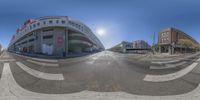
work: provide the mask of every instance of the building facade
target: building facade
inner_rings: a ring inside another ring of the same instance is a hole
[[[123,41],[119,44],[109,49],[112,51],[126,53],[137,53],[142,52],[140,53],[145,52],[146,52],[146,51],[151,49],[150,45],[146,42],[143,40],[139,40],[131,42]]]
[[[151,47],[148,43],[143,40],[136,40],[138,41],[133,41],[133,48],[138,49],[150,49]]]
[[[0,55],[3,51],[3,48],[1,44],[0,45]]]
[[[99,40],[93,33],[89,27],[88,27],[84,24],[78,21],[66,16],[45,16],[47,17],[42,17],[34,19],[31,19],[25,22],[23,26],[17,29],[16,33],[13,36],[9,45],[8,50],[11,51],[23,53],[40,54],[42,54],[52,56],[56,56],[60,57],[73,53],[94,52],[105,50],[103,45]]]
[[[198,49],[199,43],[191,37],[185,33],[177,29],[173,28],[166,28],[168,29],[164,29],[159,32],[158,41],[159,52],[162,53],[167,53],[171,54],[178,53],[188,52],[192,52]]]

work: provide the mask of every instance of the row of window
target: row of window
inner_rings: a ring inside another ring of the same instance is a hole
[[[131,45],[125,45],[126,48],[133,48],[133,46]]]
[[[42,23],[43,25],[56,23],[57,24],[61,23],[62,24],[66,24],[66,21],[64,20],[60,20],[56,19],[58,20],[51,20],[39,22],[33,23],[32,25],[28,25],[30,26],[26,28],[21,31],[22,32],[20,32],[16,34],[23,33],[27,32],[27,30],[31,30],[35,28],[40,26]]]
[[[69,21],[69,25],[70,25],[82,31],[83,31],[83,26],[80,25],[76,23]]]
[[[54,31],[54,29],[44,29],[46,30],[41,30],[44,32]]]
[[[60,24],[65,24],[67,22],[64,20],[48,20],[50,21],[45,21],[41,22],[43,23],[43,25],[49,24],[53,24],[55,22],[57,24],[62,23]],[[40,26],[41,24],[42,23],[38,22],[32,25],[30,25],[30,29],[35,28]]]
[[[169,38],[162,38],[161,41],[162,43],[170,41],[169,40]]]
[[[42,37],[44,38],[42,39],[52,39],[53,37],[53,35],[47,35]]]
[[[88,38],[80,36],[69,36],[68,39],[71,40],[81,40],[86,41],[92,44],[92,43]]]
[[[169,32],[164,32],[160,35],[163,37],[165,37],[169,36]]]
[[[27,42],[27,40],[22,42],[16,45],[19,46],[25,44],[29,42],[32,42],[36,39],[31,38],[33,39],[29,39]]]

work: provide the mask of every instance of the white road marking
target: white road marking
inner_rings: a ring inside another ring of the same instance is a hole
[[[85,62],[88,64],[92,64],[102,55],[95,55],[97,56],[92,56],[92,58],[91,59],[87,59],[89,60]]]
[[[199,59],[196,61],[200,61],[200,57]]]
[[[0,58],[2,58],[3,54],[4,53],[1,53]]]
[[[167,64],[164,66],[150,66],[150,69],[165,69],[174,68],[178,66],[180,66],[188,62],[184,61],[176,64]]]
[[[93,62],[87,62],[87,60],[89,60],[93,57],[97,56],[99,53],[95,53],[97,54],[93,54],[85,57],[84,56],[75,58],[72,58],[60,60],[60,62],[64,62],[65,64],[68,63],[74,63],[84,61],[86,61],[86,63],[91,64]]]
[[[54,74],[46,73],[35,70],[28,67],[22,63],[20,62],[16,62],[17,65],[25,71],[30,74],[38,78],[49,80],[64,80],[64,78],[62,74]]]
[[[25,89],[19,86],[16,82],[14,78],[10,68],[9,63],[5,63],[4,66],[2,73],[2,76],[0,82],[0,100],[67,100],[65,99],[74,100],[92,100],[97,100],[101,99],[106,100],[200,100],[200,84],[197,88],[190,92],[179,95],[157,96],[151,96],[139,95],[131,94],[124,92],[100,92],[88,91],[86,90],[81,92],[66,94],[48,94],[32,92]]]
[[[174,63],[178,62],[185,59],[186,60],[196,56],[198,55],[196,53],[195,55],[187,56],[183,58],[179,58],[175,60],[165,61],[152,61],[153,64],[161,64]],[[200,61],[200,57],[199,60],[196,61]]]
[[[2,74],[0,84],[0,97],[3,96],[10,96],[11,95],[8,88],[10,87],[8,87],[9,83],[8,80],[9,80],[8,76],[10,73],[11,72],[9,68],[9,66],[10,68],[9,63],[4,63]]]
[[[0,59],[0,62],[6,62],[13,61],[17,61],[14,59]]]
[[[13,76],[8,63],[5,63],[4,66],[2,76],[0,83],[0,99],[3,100],[67,100],[65,99],[74,100],[92,100],[97,100],[101,99],[106,100],[200,100],[200,85],[195,89],[192,91],[191,92],[179,95],[165,96],[151,96],[139,95],[131,94],[124,92],[103,92],[85,91],[75,93],[67,94],[47,94],[32,92],[25,89],[19,86],[16,82]]]
[[[58,67],[60,65],[58,64],[53,64],[40,62],[31,60],[28,59],[27,61],[38,65],[45,66]]]
[[[179,60],[173,60],[171,61],[153,61],[152,64],[161,64],[174,63],[181,61]]]
[[[48,62],[55,63],[59,61],[57,60],[48,59],[36,58],[30,57],[22,55],[21,55],[14,53],[13,52],[14,55],[22,57],[29,59],[35,60],[38,61]]]
[[[47,62],[56,63],[58,62],[58,60],[54,60],[46,59],[35,58],[31,58],[32,60],[41,61]]]
[[[189,66],[185,68],[184,69],[174,73],[162,75],[146,75],[144,79],[143,78],[144,81],[157,82],[162,82],[174,80],[181,77],[185,75],[191,71],[194,69],[192,68],[194,68],[199,64],[195,62],[196,63],[193,63]]]
[[[171,68],[183,65],[187,63],[188,62],[184,61],[179,63],[173,64],[166,64],[167,67],[171,67]]]

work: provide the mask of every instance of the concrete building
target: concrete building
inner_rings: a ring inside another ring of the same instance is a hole
[[[104,46],[103,45],[99,40],[93,33],[89,27],[88,27],[84,24],[78,21],[66,16],[45,16],[47,17],[42,17],[34,19],[31,19],[25,22],[23,26],[17,29],[16,33],[13,36],[9,45],[8,50],[11,51],[23,53],[40,54],[42,54],[52,56],[56,56],[61,57],[66,55],[67,54],[76,53],[91,52],[95,52],[104,50]]]
[[[0,55],[2,53],[3,49],[2,45],[0,43]]]
[[[118,52],[126,53],[127,51],[127,49],[132,49],[133,47],[133,43],[125,41],[122,41],[122,42],[111,48],[109,50],[113,51]]]
[[[133,41],[133,48],[138,49],[150,49],[151,47],[148,43],[143,40],[136,40],[138,41]]]
[[[123,41],[117,45],[109,49],[109,50],[117,52],[128,53],[142,53],[147,51],[151,49],[149,44],[146,42],[142,40],[136,40],[138,41],[129,42]]]
[[[199,49],[199,47],[198,49],[199,43],[191,37],[185,33],[177,29],[173,28],[166,28],[168,29],[164,29],[159,32],[158,41],[159,54],[160,53],[167,53],[172,54],[177,53],[192,52]]]

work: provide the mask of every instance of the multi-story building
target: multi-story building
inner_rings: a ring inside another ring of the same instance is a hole
[[[23,26],[17,29],[16,34],[14,34],[8,48],[9,51],[19,52],[24,53],[41,54],[55,56],[61,57],[61,56],[72,53],[76,53],[89,52],[100,51],[104,50],[104,46],[103,45],[99,40],[93,33],[89,27],[88,27],[84,24],[78,21],[66,16],[48,16],[46,17],[42,17],[34,19],[31,19],[25,22]]]
[[[138,41],[133,41],[133,48],[138,49],[150,49],[151,47],[148,43],[143,40],[136,40]]]
[[[0,43],[0,55],[2,53],[3,49],[2,45]]]
[[[109,50],[117,52],[123,52],[123,53],[127,52],[127,49],[132,49],[133,47],[132,43],[130,42],[122,41],[122,42],[111,48]]]
[[[171,54],[178,53],[187,52],[191,52],[195,50],[199,45],[199,43],[190,36],[183,32],[177,29],[173,28],[166,28],[168,29],[164,29],[159,32],[158,41],[159,52],[162,53],[167,53]]]
[[[131,52],[133,53],[136,52],[134,53],[139,52],[145,52],[143,51],[147,52],[145,51],[150,50],[150,45],[146,42],[142,40],[136,40],[138,41],[129,42],[123,41],[119,44],[109,49],[112,51],[121,52],[126,53],[127,52]]]

